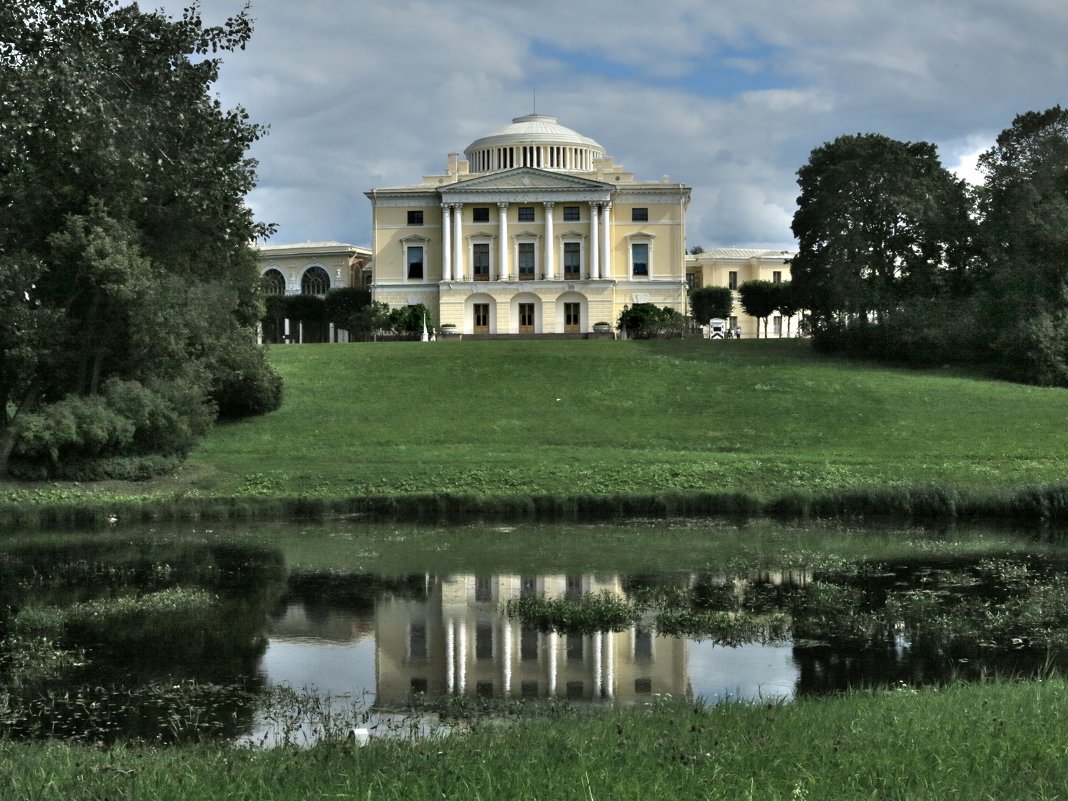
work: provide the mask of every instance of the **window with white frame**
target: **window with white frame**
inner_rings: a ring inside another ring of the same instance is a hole
[[[535,222],[535,209],[531,206],[523,206],[518,208],[518,222]]]
[[[535,276],[536,258],[536,250],[534,242],[526,241],[528,242],[519,242],[517,256],[518,276],[520,280],[534,280]]]
[[[650,253],[651,247],[649,242],[639,242],[631,242],[631,275],[634,277],[648,277],[650,273]]]
[[[490,245],[486,242],[476,242],[472,244],[472,270],[474,281],[488,281],[490,273]]]
[[[782,279],[782,271],[773,271],[773,283],[781,283]]]
[[[563,221],[568,222],[575,222],[580,221],[581,217],[580,208],[579,206],[563,206]]]
[[[728,288],[733,291],[738,289],[738,271],[728,271]]]
[[[417,242],[405,243],[405,274],[408,280],[423,280],[425,276],[424,262],[425,250],[422,240]]]
[[[563,271],[565,280],[579,280],[581,276],[582,256],[582,243],[578,241],[565,241],[563,244]]]

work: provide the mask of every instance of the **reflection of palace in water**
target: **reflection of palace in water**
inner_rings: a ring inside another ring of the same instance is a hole
[[[649,628],[638,625],[622,631],[585,634],[561,634],[539,631],[505,616],[502,606],[510,599],[529,596],[577,599],[586,594],[604,592],[623,597],[620,578],[585,575],[531,576],[502,575],[484,576],[461,575],[429,578],[426,601],[387,597],[376,603],[376,680],[378,705],[405,701],[418,692],[430,698],[451,694],[521,698],[563,698],[573,701],[634,701],[657,694],[688,695],[685,643],[680,638],[657,635]]]

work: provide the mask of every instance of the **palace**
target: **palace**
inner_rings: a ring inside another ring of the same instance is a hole
[[[511,124],[468,145],[464,158],[450,153],[445,174],[425,177],[417,185],[367,191],[372,207],[373,290],[376,299],[392,307],[422,303],[436,316],[432,323],[470,335],[584,335],[598,323],[614,324],[625,305],[647,302],[686,311],[685,250],[685,215],[691,188],[664,180],[644,183],[614,164],[597,142],[557,123],[556,118],[533,114],[515,118]]]
[[[368,190],[372,213],[372,239],[370,249],[334,242],[263,246],[258,250],[265,292],[282,295],[324,295],[329,289],[352,286],[370,289],[374,300],[395,308],[422,303],[429,311],[428,325],[443,335],[581,337],[612,334],[622,311],[632,304],[649,303],[689,314],[687,289],[707,285],[737,287],[747,280],[788,281],[792,251],[722,248],[693,255],[686,254],[685,216],[692,188],[669,180],[642,181],[615,164],[596,141],[559,124],[554,117],[530,113],[467,146],[464,155],[449,153],[444,174],[423,177],[416,185]],[[271,341],[348,341],[347,332],[331,328],[314,334],[288,319]],[[745,337],[757,336],[757,320],[744,314],[737,295],[729,326]],[[774,316],[770,336],[791,336],[791,322]]]

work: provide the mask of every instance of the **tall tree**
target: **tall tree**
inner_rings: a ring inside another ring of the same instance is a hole
[[[1068,385],[1068,110],[1056,106],[1045,111],[1020,114],[998,138],[992,149],[982,155],[978,163],[986,181],[980,192],[981,225],[984,256],[983,288],[987,291],[990,326],[1001,361],[1016,377],[1039,384]]]
[[[935,146],[928,143],[905,143],[874,134],[860,134],[840,137],[813,150],[807,163],[798,170],[800,194],[792,228],[799,241],[799,252],[792,262],[792,279],[801,304],[810,310],[815,331],[844,327],[852,323],[887,321],[910,298],[935,296],[965,280],[972,233],[969,201],[964,185],[940,164]]]
[[[733,307],[733,292],[727,287],[706,286],[690,290],[689,296],[691,309],[694,320],[702,324],[713,318],[730,318]]]
[[[758,318],[757,337],[759,337],[759,321],[763,319],[765,339],[768,337],[767,327],[768,323],[767,318],[777,309],[779,301],[779,285],[765,280],[751,280],[742,283],[739,287],[740,298],[743,309],[747,315]]]
[[[265,390],[280,401],[280,385],[261,352],[249,343],[262,312],[250,242],[269,233],[270,227],[255,222],[243,199],[255,182],[255,164],[246,151],[265,132],[240,108],[227,110],[210,94],[221,64],[217,54],[244,48],[253,28],[246,9],[219,26],[206,26],[195,3],[178,19],[105,0],[9,0],[0,7],[0,431],[0,473],[13,453],[31,461],[42,455],[27,443],[38,442],[55,466],[78,456],[148,451],[167,438],[136,436],[87,447],[90,418],[103,410],[143,429],[149,424],[131,411],[129,394],[115,388],[136,384],[160,404],[160,413],[194,436],[224,402],[219,393]],[[42,444],[48,420],[75,420],[65,446]],[[19,418],[36,433],[18,448]],[[168,440],[172,451],[188,449],[189,437]],[[100,398],[89,405],[75,400],[80,397]]]

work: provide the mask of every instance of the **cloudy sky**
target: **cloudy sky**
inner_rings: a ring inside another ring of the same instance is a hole
[[[251,0],[255,31],[248,50],[226,56],[217,92],[228,107],[239,104],[272,129],[252,154],[260,161],[259,186],[249,199],[259,219],[279,224],[276,243],[333,240],[366,246],[370,238],[370,205],[362,193],[374,187],[407,185],[444,170],[447,156],[523,114],[536,110],[599,142],[617,163],[646,181],[669,177],[693,187],[687,237],[689,246],[793,247],[790,225],[797,193],[795,173],[814,147],[846,133],[870,132],[937,143],[945,166],[973,178],[974,159],[1018,113],[1068,103],[1068,4],[1062,0],[628,0],[436,0]],[[242,0],[201,0],[205,20],[213,24],[240,10]],[[179,14],[185,0],[163,0],[168,13]]]

